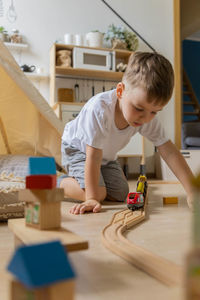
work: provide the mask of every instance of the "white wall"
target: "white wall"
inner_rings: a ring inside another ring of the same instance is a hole
[[[29,49],[25,51],[21,59],[21,64],[33,64],[44,68],[45,72],[49,72],[49,51],[52,44],[57,40],[63,40],[64,33],[79,33],[84,35],[91,30],[97,29],[105,33],[109,24],[113,23],[116,25],[125,25],[99,0],[56,0],[36,0],[32,1],[28,0],[14,0],[14,3],[18,17],[15,23],[10,24],[5,16],[11,1],[3,0],[4,8],[4,17],[0,19],[0,26],[3,25],[9,32],[14,28],[18,28],[25,38],[25,40],[29,45]],[[174,45],[173,40],[173,0],[167,0],[163,1],[157,0],[107,0],[108,3],[159,52],[164,55],[173,63],[173,49]],[[174,141],[174,101],[172,100],[167,106],[161,114],[162,121],[169,137]],[[148,50],[148,47],[141,41],[139,50]],[[49,100],[48,89],[44,93],[46,98]],[[152,156],[152,147],[147,155]]]

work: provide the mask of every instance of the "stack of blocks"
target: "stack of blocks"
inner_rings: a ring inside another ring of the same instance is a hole
[[[49,242],[26,246],[21,246],[16,250],[7,267],[7,269],[14,275],[10,282],[10,300],[32,300],[30,299],[39,300],[43,299],[48,300],[73,300],[75,291],[75,274],[70,262],[67,254],[64,248],[59,241]]]
[[[59,228],[61,223],[61,202],[64,198],[64,190],[60,188],[56,188],[56,166],[55,161],[53,157],[29,157],[29,176],[26,177],[26,189],[19,191],[19,200],[25,202],[25,217],[26,225],[42,230],[47,229]]]

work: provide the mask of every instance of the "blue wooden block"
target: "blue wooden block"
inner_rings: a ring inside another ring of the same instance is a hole
[[[66,280],[70,280],[75,278],[75,273],[72,267],[67,254],[64,248],[59,241],[53,241],[51,242],[43,243],[26,246],[21,246],[16,250],[7,267],[8,270],[22,283],[28,288],[32,289],[50,285],[60,281]]]
[[[56,168],[55,159],[52,157],[30,157],[29,160],[29,174],[32,175],[55,175],[56,173]]]

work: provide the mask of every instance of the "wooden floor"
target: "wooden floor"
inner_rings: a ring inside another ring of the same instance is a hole
[[[76,215],[71,215],[67,212],[72,205],[72,202],[62,202],[62,226],[86,238],[89,242],[89,250],[71,253],[69,255],[77,275],[76,286],[76,300],[106,300],[112,297],[116,300],[127,300],[131,299],[140,300],[146,299],[151,300],[183,300],[180,289],[170,289],[151,277],[128,263],[105,248],[101,242],[101,231],[110,222],[113,213],[124,208],[124,204],[112,203],[105,203],[101,213],[95,214]],[[191,213],[187,207],[185,194],[180,184],[153,184],[149,186],[149,192],[148,217],[146,221],[126,233],[127,238],[136,244],[177,263],[183,266],[184,260],[184,256],[190,246],[190,233]],[[11,254],[13,250],[13,236],[7,227],[7,222],[0,224],[0,300],[8,300],[8,275],[4,270]],[[179,204],[162,207],[162,196],[179,196]],[[135,182],[130,180],[130,191],[135,191]]]

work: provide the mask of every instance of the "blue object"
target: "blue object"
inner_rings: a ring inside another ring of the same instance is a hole
[[[200,84],[199,86],[200,70],[199,66],[200,64],[200,41],[184,40],[182,44],[182,52],[183,66],[185,70],[192,85],[192,87],[194,91],[199,102],[200,104]],[[194,121],[198,119],[198,116],[184,115],[183,118],[183,122]],[[185,112],[193,112],[194,110],[194,106],[184,105],[183,110]],[[187,95],[183,95],[184,97],[184,101],[189,101],[188,97]]]
[[[55,175],[56,173],[56,168],[55,159],[52,157],[30,157],[29,160],[29,174],[32,175]]]
[[[68,280],[72,279],[76,276],[72,268],[68,259],[67,254],[64,248],[59,241],[54,241],[50,242],[32,245],[26,246],[20,246],[15,252],[7,268],[15,277],[29,289],[38,288],[50,285],[59,281]]]

